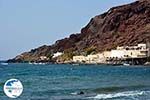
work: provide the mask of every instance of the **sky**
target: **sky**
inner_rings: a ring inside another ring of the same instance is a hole
[[[31,49],[36,48],[43,45],[49,45],[54,44],[56,40],[61,39],[68,36],[73,33],[77,33],[80,32],[81,28],[82,28],[87,25],[91,18],[97,15],[101,14],[105,12],[110,8],[116,6],[129,3],[134,1],[136,0],[0,0],[0,60],[6,60],[14,57],[19,54],[30,50]]]

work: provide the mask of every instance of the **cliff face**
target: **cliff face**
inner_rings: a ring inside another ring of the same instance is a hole
[[[34,49],[29,52],[24,53],[9,61],[23,61],[21,60],[29,61],[33,61],[38,60],[41,55],[43,56],[47,56],[53,53],[58,51],[62,52],[71,51],[76,53],[79,54],[88,48],[96,48],[96,51],[99,52],[106,50],[109,50],[118,46],[129,45],[136,45],[139,43],[145,43],[149,41],[150,41],[150,1],[148,0],[142,0],[129,4],[111,8],[110,10],[103,14],[95,16],[96,17],[92,18],[88,25],[81,29],[81,33],[69,35],[71,37],[56,41],[56,43],[50,46],[43,46],[36,49]]]

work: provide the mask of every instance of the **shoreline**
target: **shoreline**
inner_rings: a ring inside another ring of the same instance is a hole
[[[150,62],[145,63],[147,64],[135,65],[130,65],[126,64],[128,65],[122,64],[118,64],[104,63],[58,63],[54,62],[56,63],[52,62],[54,63],[50,62],[43,62],[45,63],[41,62],[36,62],[32,63],[28,62],[8,62],[4,61],[6,62],[1,62],[2,65],[2,63],[13,64],[24,64],[37,65],[52,65],[50,64],[59,65],[71,65],[75,66],[86,65],[101,65],[114,66],[127,66],[125,67],[132,66],[150,66]]]

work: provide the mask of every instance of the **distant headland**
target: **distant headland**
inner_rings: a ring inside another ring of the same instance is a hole
[[[59,63],[86,62],[85,58],[91,58],[90,55],[95,55],[91,57],[96,57],[96,54],[103,54],[107,52],[108,51],[110,51],[109,57],[106,57],[107,61],[111,62],[115,60],[114,64],[119,64],[118,59],[122,59],[122,55],[126,55],[122,52],[128,49],[134,50],[125,56],[132,56],[130,59],[130,64],[132,61],[133,55],[137,54],[137,52],[144,52],[143,55],[141,54],[138,55],[143,56],[144,59],[140,59],[144,63],[149,61],[149,52],[150,34],[150,1],[148,0],[140,0],[130,4],[114,7],[110,9],[106,12],[100,15],[98,15],[91,19],[89,23],[84,27],[82,28],[80,33],[76,33],[71,35],[67,38],[62,39],[57,41],[52,45],[49,46],[45,45],[27,52],[25,52],[19,55],[12,59],[10,59],[6,62],[14,63],[18,62],[19,63],[24,62],[35,63],[33,62],[40,63]],[[135,61],[134,64],[141,64],[141,62],[139,62]],[[116,53],[116,56],[112,56],[113,54],[115,55]],[[84,61],[80,61],[81,58]],[[103,60],[103,58],[101,59],[98,60]],[[144,51],[141,50],[145,50],[145,52]]]

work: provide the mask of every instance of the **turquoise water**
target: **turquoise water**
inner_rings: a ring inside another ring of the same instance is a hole
[[[10,99],[4,94],[3,89],[4,82],[11,78],[15,78],[19,79],[22,83],[24,87],[24,88],[22,95],[18,98],[13,100],[149,100],[150,100],[150,67],[138,66],[125,67],[123,66],[117,66],[95,65],[82,65],[78,66],[68,65],[40,65],[20,64],[10,64],[6,65],[0,65],[0,100],[11,100],[13,99]],[[85,92],[81,95],[77,94],[81,91]]]

